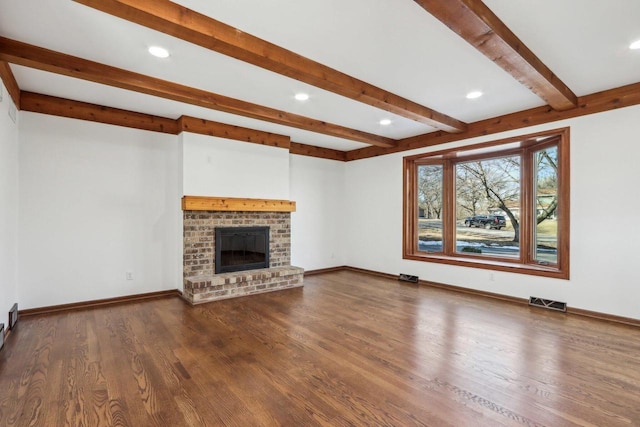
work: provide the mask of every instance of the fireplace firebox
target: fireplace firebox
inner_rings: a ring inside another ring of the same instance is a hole
[[[269,227],[215,227],[215,274],[265,268],[269,268]]]

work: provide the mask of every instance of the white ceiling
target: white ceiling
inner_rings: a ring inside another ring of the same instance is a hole
[[[465,122],[471,122],[543,105],[543,101],[411,0],[178,0],[180,4],[357,78]],[[0,36],[220,94],[375,134],[396,139],[432,132],[433,128],[274,73],[67,0],[0,0]],[[485,0],[485,2],[534,53],[579,96],[640,81],[640,52],[627,49],[630,42],[640,39],[640,0]],[[19,85],[24,90],[172,118],[187,115],[291,136],[293,141],[342,150],[360,149],[364,144],[163,99],[19,66],[11,65]],[[171,50],[171,57],[163,60],[152,57],[145,51],[149,45],[161,45]],[[470,90],[481,90],[486,94],[480,99],[468,100],[464,97]],[[310,99],[304,102],[295,101],[293,95],[300,91],[310,93]],[[392,125],[385,127],[378,123],[381,118],[391,118]]]

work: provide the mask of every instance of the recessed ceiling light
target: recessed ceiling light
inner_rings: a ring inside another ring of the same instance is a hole
[[[309,99],[309,95],[305,93],[298,93],[294,96],[296,100],[300,101],[304,101]]]
[[[152,55],[159,58],[165,58],[169,57],[169,52],[167,49],[157,46],[152,46],[148,48],[148,52]]]
[[[469,92],[466,96],[467,99],[476,99],[482,96],[484,94],[480,91],[471,91],[473,92]]]
[[[629,45],[629,48],[633,50],[637,50],[640,49],[640,40],[637,40],[633,42]]]
[[[387,126],[391,124],[391,120],[389,119],[383,119],[379,121],[379,124],[385,126]]]

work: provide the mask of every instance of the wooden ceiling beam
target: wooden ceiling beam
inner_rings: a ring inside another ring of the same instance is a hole
[[[187,116],[183,116],[176,120],[168,118],[146,114],[99,105],[30,92],[22,91],[20,95],[20,101],[24,111],[89,121],[131,128],[177,135],[183,131],[266,145],[288,149],[291,154],[341,161],[346,161],[346,152],[338,150],[291,142],[288,136],[269,133],[251,129],[239,127]]]
[[[74,0],[77,2],[129,21],[167,34],[274,72],[349,98],[431,126],[449,132],[460,132],[466,129],[466,123],[377,87],[283,48],[168,0]]]
[[[413,0],[418,4],[524,85],[543,99],[555,109],[560,111],[575,108],[578,104],[576,95],[480,0]]]
[[[194,88],[72,56],[6,38],[0,36],[0,60],[15,64],[98,83],[194,105],[309,131],[383,147],[393,147],[397,143],[392,139],[302,116],[260,105],[255,104]]]
[[[152,115],[98,105],[30,92],[23,91],[21,95],[21,102],[23,111],[33,112],[102,123],[132,128],[177,135],[180,131],[176,120]]]
[[[6,88],[9,95],[12,99],[17,109],[20,110],[21,108],[20,100],[21,96],[21,92],[17,82],[8,62],[0,60],[0,78],[3,82]]]
[[[357,160],[443,144],[513,130],[544,124],[636,105],[640,105],[640,83],[637,83],[584,96],[578,98],[578,108],[562,111],[555,110],[549,106],[544,106],[470,123],[467,132],[456,134],[451,134],[440,131],[420,135],[399,140],[398,146],[391,149],[379,149],[375,147],[368,147],[346,152],[346,161]]]
[[[287,149],[290,147],[290,137],[288,136],[271,133],[232,125],[186,116],[181,116],[178,120],[178,126],[181,131],[229,139]]]
[[[290,153],[307,156],[342,161],[349,161],[362,159],[410,150],[418,149],[538,125],[632,106],[640,105],[640,82],[578,98],[579,104],[578,108],[561,112],[555,110],[548,106],[539,107],[471,123],[468,131],[462,134],[452,134],[440,131],[407,138],[400,140],[398,147],[391,149],[371,147],[348,151],[343,151],[290,142]],[[176,134],[182,131],[176,120],[55,97],[22,91],[20,99],[24,111],[29,111],[147,130]]]
[[[292,141],[290,148],[290,153],[293,154],[306,156],[340,161],[345,162],[347,152],[339,150],[321,147],[298,143]]]

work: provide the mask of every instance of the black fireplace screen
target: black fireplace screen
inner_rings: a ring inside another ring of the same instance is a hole
[[[215,249],[216,247],[215,270],[215,274],[230,272],[264,268],[269,268],[269,227],[215,227]]]

